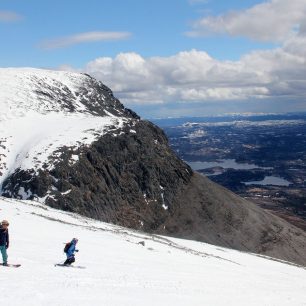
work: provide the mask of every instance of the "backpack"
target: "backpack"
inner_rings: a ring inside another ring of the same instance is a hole
[[[71,245],[71,242],[67,242],[69,243],[66,243],[64,249],[64,253],[67,253]]]

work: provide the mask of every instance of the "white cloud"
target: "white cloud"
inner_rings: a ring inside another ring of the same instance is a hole
[[[205,17],[196,21],[193,25],[193,30],[186,33],[187,35],[196,37],[209,35],[213,33],[228,34],[234,36],[238,36],[247,37],[255,40],[264,41],[282,42],[290,37],[294,33],[298,31],[301,23],[305,22],[306,16],[306,0],[269,0],[271,1],[264,2],[247,9],[238,11],[231,11],[221,15]]]
[[[259,50],[247,53],[236,61],[219,61],[203,51],[193,50],[180,52],[172,56],[164,57],[153,57],[145,58],[136,53],[121,53],[114,57],[100,57],[88,63],[82,70],[87,73],[92,75],[110,87],[123,102],[127,103],[152,104],[156,103],[197,102],[203,103],[215,101],[250,101],[268,99],[278,100],[282,99],[306,101],[306,0],[271,0],[243,11],[232,12],[221,16],[203,18],[194,28],[200,33],[206,29],[216,32],[227,32],[233,35],[242,35],[261,40],[274,40],[281,41],[280,47],[269,50]]]
[[[13,22],[18,21],[23,18],[22,17],[22,16],[12,11],[6,11],[0,10],[0,22]]]
[[[198,102],[204,102],[231,100],[255,99],[285,97],[306,99],[306,52],[306,38],[295,36],[284,43],[282,47],[271,50],[255,51],[245,55],[239,61],[221,61],[213,58],[205,52],[194,50],[181,52],[169,57],[155,57],[145,58],[136,53],[120,53],[115,58],[105,57],[100,57],[88,63],[82,70],[92,75],[110,87],[120,99],[126,102],[143,104],[147,103]]]
[[[69,46],[84,43],[102,41],[108,41],[121,40],[129,38],[132,34],[128,32],[108,32],[96,31],[94,32],[88,32],[75,34],[70,36],[62,37],[51,40],[47,40],[41,43],[40,47],[44,49],[52,49],[68,47]]]

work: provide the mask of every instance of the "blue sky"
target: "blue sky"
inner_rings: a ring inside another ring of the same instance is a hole
[[[180,103],[178,109],[191,109],[191,116],[200,109],[214,109],[210,106],[215,103],[217,113],[222,112],[222,103],[227,113],[231,104],[235,110],[247,111],[253,109],[272,111],[271,102],[278,100],[292,102],[291,106],[301,103],[301,94],[287,88],[294,82],[304,82],[304,69],[301,73],[303,77],[289,79],[275,71],[269,70],[266,79],[278,78],[283,87],[279,89],[282,93],[281,98],[276,92],[277,84],[274,80],[272,85],[263,84],[254,77],[266,73],[255,66],[249,67],[241,59],[248,56],[262,64],[269,60],[269,67],[275,66],[271,59],[278,49],[284,50],[290,38],[301,41],[302,37],[300,27],[306,10],[302,0],[275,0],[278,5],[266,1],[267,7],[262,7],[263,1],[245,0],[222,1],[206,0],[164,0],[146,1],[142,0],[66,1],[11,0],[1,2],[0,9],[1,67],[18,66],[27,66],[47,68],[64,68],[91,73],[112,88],[124,102],[149,116],[152,108],[162,109],[160,115],[171,116],[171,110],[175,109],[175,103]],[[113,74],[104,72],[108,69],[113,71],[119,67],[125,75],[126,84],[120,84],[123,79],[116,70]],[[189,70],[192,65],[197,66],[196,59],[207,75],[203,75],[198,71]],[[273,10],[280,10],[279,15],[289,16],[285,22],[273,14]],[[246,75],[252,79],[251,83],[240,86],[239,82],[245,83]],[[140,88],[138,79],[146,78],[147,82]],[[267,110],[263,106],[262,99],[269,99]],[[182,71],[177,71],[176,65],[187,65]],[[111,39],[104,39],[106,34],[116,36]],[[263,56],[260,50],[265,50],[271,53]],[[155,57],[161,58],[164,63],[156,62]],[[183,84],[185,92],[178,88],[179,84]],[[210,74],[216,78],[215,82],[210,81]],[[113,60],[106,65],[104,61],[109,58]],[[267,31],[260,29],[266,23]],[[184,70],[189,77],[184,79]],[[181,54],[192,50],[197,52]],[[271,11],[271,19],[266,13]],[[204,52],[210,57],[206,60]],[[304,14],[297,14],[297,9]],[[234,85],[232,79],[237,80]]]
[[[211,1],[207,3],[199,1],[193,3],[186,0],[157,0],[153,1],[135,0],[117,0],[63,1],[55,0],[51,1],[11,0],[1,5],[1,10],[13,11],[23,16],[19,22],[1,24],[0,34],[2,38],[0,66],[32,66],[45,67],[66,64],[81,66],[94,58],[101,56],[114,56],[121,52],[137,52],[146,57],[153,56],[168,56],[183,50],[195,49],[204,50],[218,59],[238,59],[240,55],[257,48],[269,47],[271,44],[255,42],[244,38],[217,37],[211,36],[204,39],[193,39],[182,34],[189,29],[190,22],[206,14],[217,14],[230,9],[247,7],[260,1]],[[49,50],[44,50],[38,47],[41,41],[88,31],[127,31],[132,34],[129,40],[111,42],[97,42],[75,46],[63,49]]]

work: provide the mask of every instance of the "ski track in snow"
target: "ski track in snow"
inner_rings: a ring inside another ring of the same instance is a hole
[[[238,305],[305,305],[306,280],[306,270],[299,267],[249,254],[198,242],[146,234],[90,219],[71,213],[55,210],[35,202],[0,198],[0,216],[10,221],[10,231],[11,245],[9,249],[9,262],[23,264],[17,269],[0,267],[1,302],[6,305],[132,305]],[[74,237],[79,238],[78,250],[75,266],[86,266],[86,269],[74,269],[57,267],[53,265],[64,260],[63,248],[65,243]],[[145,241],[145,247],[138,243]]]

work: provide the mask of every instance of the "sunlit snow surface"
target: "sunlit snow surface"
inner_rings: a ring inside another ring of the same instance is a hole
[[[83,103],[93,95],[94,88],[86,87],[86,83],[90,80],[88,76],[76,73],[43,70],[27,68],[21,69],[6,69],[0,68],[0,187],[6,177],[17,169],[38,169],[45,165],[50,170],[53,166],[53,162],[56,158],[57,150],[62,147],[69,147],[73,149],[90,144],[98,137],[106,133],[122,127],[128,119],[120,116],[116,117],[105,110],[106,116],[97,116]],[[100,103],[108,98],[100,95]],[[74,158],[71,162],[75,162],[78,158]]]
[[[51,111],[63,111],[63,106],[67,106],[68,101],[73,101],[74,106],[77,111],[83,111],[87,109],[80,100],[79,90],[81,89],[88,78],[88,76],[81,74],[62,71],[57,71],[29,68],[0,68],[0,96],[1,110],[0,117],[1,121],[4,119],[20,117],[24,115],[30,110],[40,113],[45,113]],[[69,112],[68,107],[65,112]]]
[[[9,249],[9,262],[22,264],[20,268],[8,268],[0,266],[1,298],[3,305],[22,305],[26,306],[41,305],[119,305],[163,305],[167,306],[192,305],[278,305],[305,305],[306,280],[306,270],[301,268],[249,254],[222,248],[198,242],[147,235],[49,208],[34,202],[0,198],[0,215],[10,221],[10,229],[11,245]],[[63,248],[65,243],[74,237],[79,238],[78,251],[75,265],[86,266],[84,269],[54,267],[54,264],[64,260]],[[137,243],[145,240],[145,247]]]

